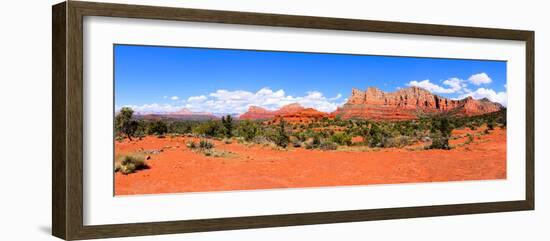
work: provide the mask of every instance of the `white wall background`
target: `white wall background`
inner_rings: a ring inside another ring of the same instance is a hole
[[[545,1],[526,0],[513,2],[468,0],[456,1],[421,0],[411,1],[387,0],[383,1],[339,0],[335,1],[303,0],[254,1],[250,0],[217,1],[213,0],[189,1],[166,1],[128,0],[119,2],[213,9],[292,14],[397,21],[536,30],[536,36],[536,181],[536,211],[412,219],[261,229],[158,236],[154,240],[240,240],[392,240],[548,240],[550,235],[546,229],[550,220],[550,165],[546,159],[550,153],[545,142],[550,131],[545,121],[550,115],[549,110],[545,105],[545,92],[550,86],[550,70],[546,68],[550,63],[550,29],[547,23],[550,19]],[[59,1],[6,1],[0,11],[0,176],[0,240],[57,240],[49,234],[51,229],[51,64],[51,5]],[[121,240],[151,240],[153,237],[121,238]]]

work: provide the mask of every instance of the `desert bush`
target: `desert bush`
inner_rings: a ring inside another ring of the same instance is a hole
[[[448,141],[449,140],[440,134],[442,133],[436,132],[438,133],[433,133],[431,139],[432,137],[432,144],[428,147],[431,149],[440,149],[449,150],[450,148]]]
[[[312,145],[316,147],[318,147],[321,143],[321,139],[319,135],[315,135],[312,139]]]
[[[187,142],[186,145],[189,149],[194,149],[198,147],[196,146],[198,146],[196,142],[192,140],[191,140]]]
[[[302,146],[302,142],[299,139],[295,138],[291,138],[291,143],[293,147],[298,148]]]
[[[207,140],[203,139],[201,140],[200,140],[199,144],[199,148],[202,149],[212,149],[214,146],[215,145],[211,142]]]
[[[147,135],[147,123],[141,120],[137,121],[137,128],[134,133],[134,136],[139,138],[140,140]]]
[[[208,149],[202,152],[205,156],[218,157],[223,157],[228,156],[234,153],[226,151],[221,150],[209,149]]]
[[[325,140],[321,142],[319,146],[319,149],[324,150],[336,150],[338,147],[338,145],[331,141]]]
[[[115,166],[115,172],[119,172],[125,175],[133,173],[138,170],[145,169],[148,167],[145,162],[143,157],[130,155],[125,155],[127,156],[123,156],[119,163],[118,162]]]
[[[244,137],[241,137],[239,136],[234,139],[238,142],[237,143],[241,144],[246,143],[247,143],[247,142]]]
[[[199,135],[201,135],[211,137],[216,137],[225,136],[225,130],[221,122],[217,121],[209,120],[210,121],[203,122],[197,125],[193,130],[193,132]]]
[[[334,142],[340,145],[347,145],[347,146],[351,145],[352,141],[352,139],[351,135],[349,135],[343,132],[339,132],[341,133],[336,133],[333,135],[331,137],[332,142]]]
[[[270,144],[273,142],[270,139],[265,136],[255,136],[251,141],[252,143],[265,145],[266,144]]]
[[[447,150],[451,149],[449,143],[449,139],[451,135],[453,128],[448,118],[443,117],[441,118],[434,118],[432,122],[432,126],[430,132],[432,143],[429,148],[432,149],[442,149]]]
[[[245,139],[245,141],[252,141],[260,132],[260,128],[257,123],[253,122],[249,120],[242,120],[244,121],[240,121],[236,131],[237,132],[237,136],[241,137]]]
[[[468,133],[467,135],[467,139],[465,143],[465,144],[469,144],[474,141],[472,140],[474,139],[472,134]]]
[[[299,132],[294,135],[296,139],[300,141],[301,142],[303,142],[307,140],[307,136],[306,132],[300,131],[302,132]]]
[[[392,137],[387,137],[383,138],[382,143],[382,147],[390,148],[391,147],[396,147],[400,148],[408,145],[412,142],[412,138],[407,136],[399,135],[400,136]]]
[[[225,137],[230,138],[233,136],[233,119],[231,115],[224,116],[222,116],[221,121],[224,128],[223,131],[223,135],[224,133]]]
[[[374,123],[373,123],[369,129],[369,130],[365,139],[369,147],[380,147],[382,146],[382,142],[384,137],[384,133],[382,129],[380,128],[378,124]]]
[[[192,131],[193,126],[197,124],[196,123],[195,121],[173,121],[168,123],[168,131],[169,133],[186,134],[193,132]]]
[[[232,143],[232,139],[230,138],[225,138],[221,141],[223,141],[223,143],[227,144],[231,144]]]
[[[490,120],[487,122],[487,126],[488,130],[494,130],[495,122],[494,120]]]
[[[147,129],[147,133],[150,135],[157,135],[161,136],[165,134],[168,130],[167,124],[160,120],[156,120],[158,121],[150,122]]]
[[[282,119],[279,123],[278,127],[275,132],[274,135],[271,136],[272,141],[278,146],[284,148],[285,148],[288,146],[290,139],[287,133],[285,128],[286,126],[286,122],[283,120]]]

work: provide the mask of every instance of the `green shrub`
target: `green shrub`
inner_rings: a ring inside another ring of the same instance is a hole
[[[240,121],[236,131],[238,136],[244,138],[245,141],[251,141],[260,133],[260,129],[257,123],[253,122],[249,120],[242,120],[244,121]]]
[[[273,144],[273,142],[268,138],[264,136],[256,136],[250,141],[256,144],[266,145],[271,144]]]
[[[203,122],[197,125],[193,130],[194,133],[205,136],[212,137],[218,137],[225,136],[225,130],[223,126],[222,127],[221,122],[217,121],[210,120],[210,121]]]
[[[233,119],[231,115],[227,115],[226,117],[222,116],[221,121],[224,128],[223,131],[223,133],[227,138],[231,138],[233,135]]]
[[[293,147],[298,148],[302,146],[302,142],[299,139],[293,138],[292,137],[291,142]]]
[[[188,141],[186,144],[187,147],[191,149],[193,149],[197,148],[197,145],[195,141],[191,140],[192,141]]]
[[[346,145],[348,146],[352,144],[352,139],[351,135],[349,135],[343,132],[339,132],[341,133],[335,133],[331,138],[332,141],[340,145]]]
[[[138,156],[126,155],[120,160],[120,162],[115,165],[115,172],[119,172],[125,175],[133,173],[138,170],[144,169],[148,168],[148,167],[145,162],[143,157]]]
[[[379,125],[375,123],[373,123],[369,129],[369,130],[365,139],[369,147],[381,147],[383,144],[384,133],[383,129],[381,129]]]
[[[382,143],[382,147],[390,148],[392,147],[396,147],[400,148],[408,145],[412,142],[412,138],[407,136],[399,135],[400,136],[392,137],[387,137],[383,138]]]
[[[168,132],[171,133],[184,134],[188,134],[192,132],[192,128],[196,121],[173,121],[168,123]]]
[[[467,139],[465,143],[465,144],[469,144],[474,141],[472,140],[474,139],[472,134],[468,133],[467,135]]]
[[[326,141],[322,141],[319,146],[319,149],[324,150],[336,150],[338,147],[339,146],[335,143],[331,141],[325,140]]]
[[[147,133],[150,135],[157,135],[161,136],[165,134],[168,130],[167,124],[160,120],[156,120],[158,121],[150,122],[147,129]]]
[[[115,130],[126,135],[131,142],[132,138],[132,137],[137,130],[138,128],[138,122],[132,119],[133,114],[134,112],[131,108],[127,107],[122,107],[118,114],[115,117]]]
[[[442,117],[444,118],[434,118],[432,121],[432,125],[430,130],[430,134],[432,139],[432,143],[429,149],[442,149],[447,150],[451,149],[449,143],[449,139],[451,135],[453,128],[448,118]]]
[[[302,142],[305,142],[307,140],[307,136],[306,132],[302,131],[299,132],[295,134],[296,139]]]
[[[490,120],[489,122],[488,120],[487,126],[488,130],[494,130],[495,122],[494,120]]]
[[[204,140],[200,140],[199,144],[199,148],[204,149],[212,149],[214,146],[215,145],[211,142],[207,140],[202,139]]]
[[[441,135],[441,133],[435,133],[431,135],[432,141],[432,143],[429,148],[432,149],[440,149],[449,150],[450,148],[448,140],[449,139]]]
[[[117,141],[122,142],[125,138],[126,137],[120,136],[116,136],[115,139]]]
[[[278,127],[273,136],[272,135],[272,140],[276,145],[280,147],[285,148],[288,146],[289,142],[290,141],[285,129],[286,124],[284,120],[281,120],[279,123]]]

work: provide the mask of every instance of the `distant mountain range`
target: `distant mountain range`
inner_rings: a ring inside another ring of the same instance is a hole
[[[180,110],[172,112],[138,112],[134,115],[139,119],[154,120],[164,119],[185,120],[209,120],[218,119],[218,117],[212,113],[208,112],[193,112],[188,109],[184,108]]]

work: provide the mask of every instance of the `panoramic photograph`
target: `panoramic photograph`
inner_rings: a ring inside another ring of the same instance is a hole
[[[131,45],[114,45],[114,104],[113,108],[114,176],[114,196],[125,195],[301,188],[463,181],[476,181],[506,179],[506,126],[507,88],[506,61],[341,54]]]

